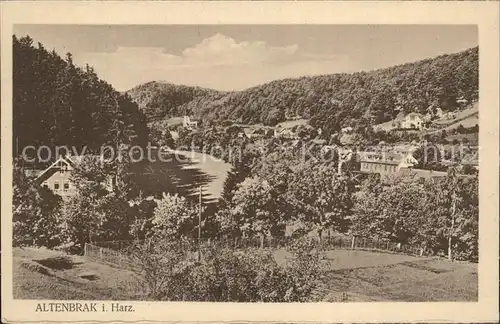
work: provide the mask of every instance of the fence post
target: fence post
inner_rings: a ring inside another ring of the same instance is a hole
[[[355,245],[355,236],[353,236],[352,239],[351,245],[351,249],[354,249]]]
[[[87,243],[85,243],[84,246],[84,256],[87,256],[88,255],[87,248]]]
[[[102,248],[99,248],[99,252],[100,260],[104,259],[103,258],[103,252]]]

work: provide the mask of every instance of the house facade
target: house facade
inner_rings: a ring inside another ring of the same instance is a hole
[[[274,130],[274,137],[278,138],[293,139],[297,139],[299,138],[297,134],[290,128],[276,127]]]
[[[82,161],[83,156],[67,156],[58,158],[54,163],[44,170],[38,173],[35,179],[35,184],[50,189],[55,194],[64,198],[72,196],[76,194],[76,188],[71,179],[71,175],[76,165]],[[113,186],[112,178],[111,177],[103,185],[112,192]]]
[[[381,173],[379,174],[395,173],[400,171],[404,169],[410,169],[419,162],[412,156],[411,152],[405,153],[381,152],[359,152],[360,171],[366,173]]]
[[[398,121],[398,128],[405,129],[419,129],[419,130],[423,129],[424,125],[424,119],[422,115],[417,113],[411,113],[407,115],[402,119],[403,120]]]
[[[188,129],[194,129],[198,127],[198,122],[196,121],[191,120],[189,116],[184,116],[183,119],[183,126]]]

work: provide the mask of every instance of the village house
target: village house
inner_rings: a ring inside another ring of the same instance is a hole
[[[34,184],[40,186],[45,187],[51,190],[55,194],[64,198],[72,196],[76,194],[76,188],[74,184],[71,180],[71,174],[77,164],[81,162],[84,156],[69,156],[60,157],[46,169],[35,173],[30,169],[30,174],[35,176]],[[104,185],[108,190],[112,191],[113,187],[113,179],[110,177]]]
[[[183,127],[184,127],[190,130],[194,129],[198,127],[198,122],[193,120],[191,120],[189,116],[184,116],[183,119]]]
[[[245,137],[250,139],[251,138],[261,138],[265,136],[267,131],[265,130],[267,129],[263,128],[257,127],[258,128],[252,127],[246,127],[241,130],[243,131],[238,132],[238,137],[243,138]]]
[[[403,117],[397,118],[393,123],[393,127],[397,128],[398,129],[416,129],[420,130],[424,128],[424,118],[421,114],[412,112],[414,113],[410,113]]]
[[[274,130],[274,137],[280,138],[291,139],[298,139],[298,137],[297,135],[292,129],[288,128],[279,128],[279,127]]]
[[[469,153],[470,154],[465,154],[465,155],[462,159],[460,164],[462,167],[462,168],[467,165],[473,168],[478,171],[479,171],[479,166],[478,151],[476,150]]]
[[[345,127],[341,129],[341,132],[344,133],[350,133],[354,130],[353,129],[352,127]]]
[[[404,153],[386,152],[358,152],[358,154],[360,165],[360,171],[367,173],[378,173],[382,174],[391,173],[395,173],[400,171],[404,169],[410,169],[419,162],[412,156],[411,152]]]
[[[174,141],[178,141],[179,137],[179,133],[176,131],[170,131],[170,134],[171,136]]]

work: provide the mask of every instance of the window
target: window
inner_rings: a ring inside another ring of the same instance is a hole
[[[60,182],[56,181],[54,183],[54,190],[59,190],[59,183]]]
[[[47,188],[48,188],[48,184],[45,180],[45,182],[43,182],[42,187]]]
[[[63,191],[67,191],[70,187],[69,182],[65,182],[64,185],[63,189],[65,190]]]

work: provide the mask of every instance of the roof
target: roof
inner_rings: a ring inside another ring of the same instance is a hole
[[[39,181],[45,179],[59,169],[59,163],[64,163],[69,166],[73,167],[78,164],[82,162],[85,156],[91,156],[89,155],[72,155],[70,156],[60,157],[53,163],[48,167],[42,171],[39,172],[36,179],[34,180]],[[93,156],[97,156],[99,155],[95,155]]]
[[[75,160],[71,160],[66,157],[59,157],[57,160],[44,170],[38,174],[37,179],[36,177],[35,181],[39,181],[44,179],[48,176],[50,176],[54,172],[60,168],[58,166],[60,162],[62,162],[66,164],[66,165],[71,166],[75,164]]]
[[[395,153],[391,152],[358,152],[358,155],[360,162],[371,163],[385,164],[392,165],[399,165],[402,161],[402,160],[408,156],[404,154]]]
[[[408,153],[412,153],[413,152],[419,147],[418,145],[410,144],[398,144],[400,145],[396,145],[392,148],[394,152]]]
[[[478,156],[477,154],[466,154],[462,159],[461,164],[466,165],[479,165],[479,161]]]
[[[252,134],[256,132],[256,129],[250,128],[244,128],[243,131],[244,133],[248,135],[248,134]]]
[[[324,139],[313,139],[312,142],[316,144],[320,144],[321,145],[326,143],[327,141]]]
[[[415,112],[412,112],[408,114],[405,116],[409,116],[413,115],[421,117],[423,117],[423,115],[419,113]]]

